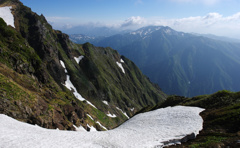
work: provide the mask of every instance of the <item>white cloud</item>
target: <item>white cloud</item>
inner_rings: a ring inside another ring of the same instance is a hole
[[[240,12],[237,13],[231,16],[227,17],[226,16],[226,20],[231,21],[240,21]]]
[[[212,12],[202,16],[193,16],[184,18],[170,19],[159,17],[144,18],[139,16],[133,16],[129,18],[124,21],[120,21],[113,23],[92,23],[85,24],[85,26],[88,26],[94,28],[97,26],[99,27],[99,26],[103,27],[104,26],[112,28],[127,29],[132,29],[134,30],[144,26],[153,25],[164,26],[168,26],[178,31],[188,32],[192,32],[206,34],[212,34],[231,37],[238,38],[240,39],[240,12],[234,14],[229,16],[224,16],[221,14],[216,12]],[[54,22],[54,27],[55,27],[59,29],[63,28],[68,29],[77,25],[70,22],[74,19],[66,17],[47,17],[48,21],[50,21],[52,25]],[[177,0],[180,1],[193,1],[191,0]]]
[[[207,15],[203,16],[190,17],[178,19],[161,19],[153,21],[155,23],[153,24],[169,26],[177,30],[187,32],[206,33],[208,33],[227,36],[240,38],[240,12],[226,17],[218,13],[208,13]]]
[[[124,21],[121,25],[121,27],[131,27],[136,26],[134,27],[144,25],[146,23],[145,19],[139,16],[133,16]]]
[[[167,19],[158,17],[152,18],[143,18],[139,16],[129,18],[122,23],[119,24],[122,24],[117,26],[119,26],[123,29],[131,27],[131,29],[136,29],[140,27],[151,25],[160,26],[168,26],[178,31],[189,32],[201,33],[206,34],[212,34],[231,37],[238,38],[240,39],[240,12],[237,13],[230,16],[224,16],[218,13],[214,12],[210,13],[209,13],[204,16],[196,16],[183,18],[175,19]]]
[[[208,13],[204,18],[205,20],[210,19],[216,19],[223,18],[221,17],[223,16],[218,13]]]

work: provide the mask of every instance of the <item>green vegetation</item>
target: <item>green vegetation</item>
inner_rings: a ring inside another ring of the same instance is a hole
[[[212,147],[210,146],[214,147],[214,145],[221,143],[223,141],[228,139],[227,137],[215,136],[208,136],[204,138],[201,140],[205,142],[199,142],[201,143],[189,145],[190,148],[194,148],[205,147]]]
[[[21,86],[17,84],[13,81],[4,76],[5,75],[0,74],[0,92],[3,98],[7,98],[11,101],[18,100],[26,100],[34,102],[35,99],[34,98],[33,94],[29,93],[26,89]]]

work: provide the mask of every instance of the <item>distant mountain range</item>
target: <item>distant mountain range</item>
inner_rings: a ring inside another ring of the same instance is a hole
[[[193,33],[194,35],[207,37],[213,39],[227,42],[240,43],[240,39],[231,38],[222,36],[218,36],[210,34],[201,34]]]
[[[70,34],[75,34],[79,32],[83,35],[91,37],[98,37],[100,36],[107,37],[117,34],[121,34],[129,32],[131,30],[124,30],[112,27],[99,26],[91,25],[78,25],[80,26],[76,26],[71,28],[64,28],[60,29],[65,33]]]
[[[94,42],[98,42],[105,38],[106,37],[100,36],[95,37],[93,36],[89,36],[81,34],[71,34],[73,35],[69,35],[70,40],[74,42],[79,44],[83,44],[87,42],[91,43]]]
[[[146,75],[154,82],[159,84],[163,91],[169,94],[176,94],[190,97],[203,94],[210,94],[219,90],[225,89],[233,91],[240,91],[240,77],[239,79],[240,71],[240,43],[236,43],[218,40],[207,37],[185,33],[176,31],[168,27],[158,26],[149,26],[127,33],[114,35],[112,36],[94,40],[88,40],[92,43],[98,46],[111,47],[119,51],[119,52],[135,62]]]

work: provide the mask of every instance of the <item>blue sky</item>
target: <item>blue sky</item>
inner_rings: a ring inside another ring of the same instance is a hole
[[[40,0],[21,0],[26,6],[31,7],[33,11],[44,15],[54,28],[59,29],[62,27],[71,27],[79,25],[95,24],[105,26],[118,27],[124,29],[133,29],[148,25],[160,25],[169,26],[179,31],[203,33],[210,33],[218,35],[222,35],[240,38],[240,0]]]

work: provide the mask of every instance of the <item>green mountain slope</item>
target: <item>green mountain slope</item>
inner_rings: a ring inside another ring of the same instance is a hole
[[[104,48],[96,47],[88,43],[81,45],[73,44],[67,35],[53,29],[47,22],[43,15],[39,16],[30,9],[17,0],[6,0],[0,2],[0,7],[8,6],[12,6],[12,11],[15,23],[15,28],[6,25],[3,19],[0,18],[0,84],[0,113],[6,114],[20,120],[33,124],[37,124],[43,127],[75,130],[74,125],[78,126],[82,126],[86,129],[90,130],[89,126],[93,126],[99,130],[105,130],[97,123],[99,122],[109,129],[116,127],[143,107],[147,105],[153,105],[160,101],[164,100],[166,96],[158,87],[147,79],[136,66],[133,62],[122,56],[116,51],[110,48]],[[86,101],[79,101],[83,97]]]
[[[236,67],[240,66],[240,43],[228,43],[190,34],[175,31],[168,27],[158,26],[150,26],[148,27],[142,28],[136,31],[121,35],[116,35],[100,40],[102,41],[97,40],[92,44],[105,47],[111,47],[118,50],[122,54],[136,63],[139,67],[150,79],[161,87],[163,91],[169,94],[174,94],[186,96],[193,96],[205,94],[210,94],[223,89],[234,91],[240,91],[240,78],[239,80],[240,69]]]

